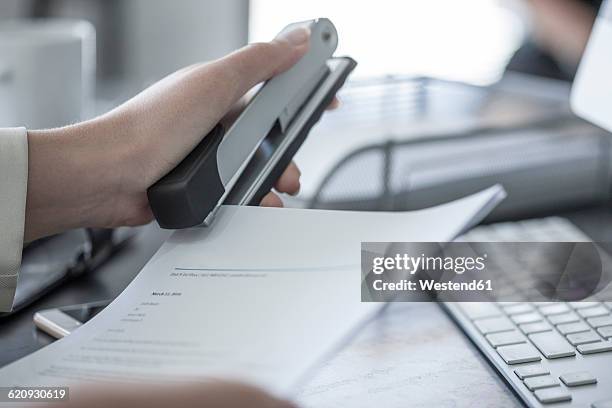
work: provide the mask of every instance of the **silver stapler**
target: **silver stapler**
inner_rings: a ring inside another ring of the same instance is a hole
[[[294,29],[298,24],[310,27],[311,34],[309,50],[293,67],[265,82],[227,130],[219,123],[182,162],[148,189],[148,199],[154,215],[162,228],[178,229],[211,224],[217,209],[223,204],[244,205],[257,205],[288,165],[308,134],[356,65],[355,61],[348,57],[332,57],[338,42],[337,30],[329,19],[322,18],[288,25],[283,31]]]

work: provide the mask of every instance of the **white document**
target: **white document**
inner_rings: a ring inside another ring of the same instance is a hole
[[[125,382],[166,382],[228,378],[250,382],[282,395],[291,395],[314,366],[343,344],[380,308],[381,304],[361,302],[360,242],[365,241],[449,241],[486,215],[506,195],[501,187],[493,188],[454,202],[426,210],[410,212],[355,212],[247,207],[222,207],[212,228],[200,228],[175,232],[119,297],[101,313],[69,336],[0,370],[0,386],[51,385],[73,385],[78,382],[120,381]]]

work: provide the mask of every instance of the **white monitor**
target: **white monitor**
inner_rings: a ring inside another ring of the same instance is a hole
[[[608,0],[603,3],[596,21],[583,57],[572,89],[571,104],[573,111],[579,116],[607,130],[612,132],[612,1]]]

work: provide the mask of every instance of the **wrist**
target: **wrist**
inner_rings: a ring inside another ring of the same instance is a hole
[[[116,183],[114,179],[116,167],[112,161],[117,159],[117,155],[113,154],[101,143],[101,138],[96,137],[97,129],[94,123],[87,123],[57,129],[28,131],[28,187],[27,191],[25,237],[27,241],[50,235],[74,228],[104,225],[112,191]]]

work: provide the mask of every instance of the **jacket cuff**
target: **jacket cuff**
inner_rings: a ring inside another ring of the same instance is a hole
[[[15,293],[21,261],[23,246],[28,173],[28,150],[27,133],[25,128],[8,128],[0,130],[0,268],[0,312],[7,312],[11,310]]]

